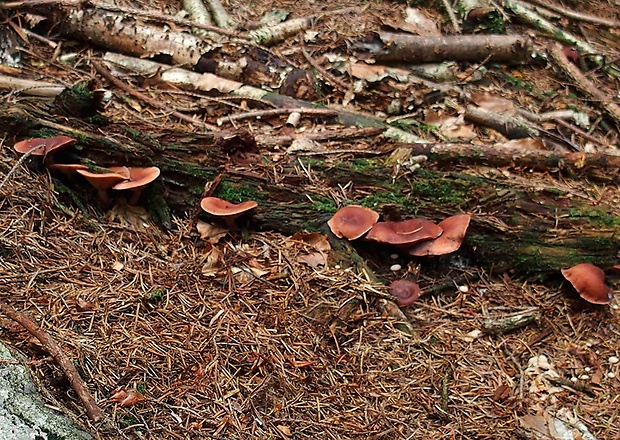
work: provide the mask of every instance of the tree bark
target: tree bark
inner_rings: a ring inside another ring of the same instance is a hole
[[[388,219],[411,217],[424,217],[438,221],[451,214],[465,212],[472,214],[472,223],[462,252],[486,268],[515,271],[521,275],[542,275],[583,262],[590,262],[606,268],[616,263],[620,239],[620,208],[604,200],[595,202],[567,188],[515,182],[502,176],[488,177],[455,171],[422,170],[397,179],[391,177],[392,171],[376,159],[324,160],[319,157],[285,157],[277,162],[269,162],[266,155],[237,133],[202,134],[166,133],[154,137],[120,125],[105,126],[106,137],[91,133],[102,131],[76,119],[66,119],[73,127],[64,126],[54,123],[47,112],[33,107],[0,108],[0,120],[13,136],[38,137],[44,132],[75,136],[79,141],[62,157],[67,163],[90,160],[102,166],[125,165],[158,166],[162,172],[157,184],[147,193],[146,206],[163,225],[169,223],[167,208],[182,216],[197,206],[205,184],[219,175],[224,175],[215,195],[234,202],[252,199],[260,204],[253,219],[255,228],[290,234],[303,230],[324,230],[326,222],[337,208],[328,194],[346,189],[350,201],[372,207]],[[95,200],[94,191],[67,181],[66,186],[77,194],[76,200]]]

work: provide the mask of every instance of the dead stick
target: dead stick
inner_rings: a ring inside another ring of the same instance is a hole
[[[218,128],[210,124],[195,119],[178,111],[169,109],[167,105],[148,96],[134,89],[127,84],[126,84],[115,77],[102,65],[96,61],[92,61],[91,63],[97,72],[104,76],[109,81],[127,93],[145,102],[155,108],[166,111],[170,111],[172,115],[181,120],[207,129],[213,131],[218,129]]]
[[[620,126],[620,107],[614,103],[613,99],[602,92],[599,87],[586,77],[580,69],[569,61],[563,51],[562,47],[558,44],[551,44],[548,48],[549,53],[554,61],[560,69],[574,81],[576,87],[580,90],[587,96],[596,101],[599,106],[603,108],[614,121],[619,128]]]
[[[57,364],[61,367],[74,390],[78,395],[83,404],[90,419],[94,422],[101,420],[105,415],[102,410],[98,407],[94,399],[89,392],[86,384],[81,377],[71,360],[67,358],[58,344],[50,335],[36,325],[33,321],[4,302],[0,301],[0,310],[8,317],[21,325],[31,334],[40,341],[47,352],[53,357]]]

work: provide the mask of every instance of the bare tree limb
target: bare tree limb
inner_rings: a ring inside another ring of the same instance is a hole
[[[64,372],[72,386],[82,402],[90,419],[95,422],[99,421],[105,417],[104,413],[97,405],[94,399],[88,390],[87,386],[79,374],[75,366],[72,362],[64,353],[56,341],[46,332],[39,327],[29,318],[4,302],[0,301],[0,310],[8,317],[21,325],[31,334],[40,341],[44,348],[54,359]]]

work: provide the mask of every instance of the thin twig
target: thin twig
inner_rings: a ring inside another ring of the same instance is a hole
[[[79,397],[83,404],[90,419],[95,422],[101,420],[105,415],[102,410],[98,407],[94,399],[88,390],[87,386],[79,374],[75,366],[72,362],[64,353],[56,341],[46,332],[39,327],[29,318],[4,302],[0,301],[0,310],[8,317],[21,325],[32,335],[39,340],[45,349],[54,359],[64,372],[72,387]]]
[[[338,78],[326,70],[315,61],[306,50],[303,41],[303,35],[300,34],[300,45],[301,51],[304,57],[309,64],[315,69],[329,82],[333,85],[340,90],[345,93],[349,90],[349,86]]]
[[[207,129],[212,131],[217,130],[217,127],[202,121],[200,121],[170,108],[165,104],[150,97],[141,92],[137,91],[127,84],[114,77],[103,65],[96,61],[92,61],[91,63],[95,70],[116,86],[131,95],[145,102],[151,106],[169,112],[178,119]]]
[[[236,121],[244,119],[264,117],[275,116],[296,112],[304,115],[319,116],[334,116],[338,114],[335,110],[318,108],[277,108],[275,109],[259,110],[230,115],[217,119],[217,124],[220,125],[226,121]]]
[[[2,189],[10,177],[18,168],[31,154],[37,150],[45,147],[45,145],[41,144],[43,145],[38,145],[33,147],[21,157],[18,160],[9,171],[4,178],[0,184],[0,190]]]

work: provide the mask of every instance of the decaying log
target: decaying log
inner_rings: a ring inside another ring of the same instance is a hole
[[[509,166],[513,165],[520,168],[529,168],[540,171],[563,171],[570,175],[584,175],[600,181],[620,183],[620,155],[601,153],[565,152],[542,150],[533,150],[499,145],[487,146],[468,144],[410,144],[402,146],[411,149],[413,154],[428,156],[429,160],[445,163],[481,164],[491,166]]]
[[[481,62],[486,61],[493,62],[516,63],[525,61],[531,52],[531,42],[528,37],[517,35],[469,35],[447,36],[417,36],[384,32],[379,32],[379,38],[382,44],[372,55],[378,62],[393,61],[423,63],[441,62],[447,60]]]
[[[485,267],[497,270],[513,270],[522,275],[544,274],[582,262],[591,262],[605,268],[617,263],[617,250],[620,244],[620,207],[603,198],[589,198],[565,188],[552,185],[528,184],[522,180],[517,184],[504,176],[494,177],[455,171],[446,172],[423,169],[404,178],[392,178],[392,170],[376,159],[335,160],[331,157],[282,157],[276,162],[268,161],[270,151],[252,151],[239,135],[236,141],[232,133],[209,133],[198,135],[183,133],[165,133],[156,138],[119,125],[106,126],[106,137],[80,120],[66,119],[74,127],[64,127],[51,121],[47,113],[32,106],[22,107],[16,105],[11,108],[0,107],[0,123],[9,130],[8,146],[16,139],[54,133],[72,135],[80,140],[61,159],[70,162],[90,160],[102,166],[121,165],[156,165],[163,171],[159,179],[142,201],[166,224],[166,206],[181,216],[197,206],[205,184],[221,173],[223,177],[215,194],[235,202],[252,199],[260,204],[253,227],[290,234],[303,230],[323,230],[325,223],[337,208],[336,203],[329,197],[330,191],[341,194],[345,187],[349,201],[373,207],[387,218],[419,216],[438,221],[453,213],[467,212],[472,214],[472,223],[463,252]],[[598,163],[605,165],[609,157],[576,154],[582,158],[583,167],[578,166],[578,159],[572,162],[575,172],[588,171]],[[95,199],[94,193],[85,186],[66,182],[66,186],[76,193],[76,197]],[[428,154],[431,159],[441,155],[430,146],[410,145],[417,152]]]

